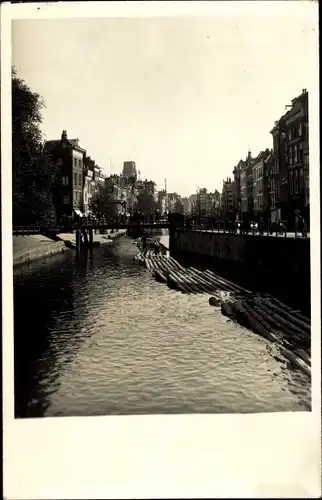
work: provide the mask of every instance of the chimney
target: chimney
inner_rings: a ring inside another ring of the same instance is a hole
[[[306,94],[307,93],[307,89],[302,89],[302,94]]]
[[[67,139],[67,131],[65,130],[63,130],[61,136],[61,140],[66,139]]]

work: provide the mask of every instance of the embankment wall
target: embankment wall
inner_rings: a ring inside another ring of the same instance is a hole
[[[281,296],[289,295],[290,297],[298,299],[298,303],[304,303],[305,309],[309,308],[310,302],[310,239],[286,237],[230,234],[178,230],[170,232],[170,251],[172,255],[181,256],[189,258],[196,257],[207,266],[211,266],[224,275],[242,283],[253,289],[260,291],[274,292],[279,291]]]
[[[16,251],[13,252],[13,266],[16,266],[22,264],[31,262],[44,257],[55,255],[68,250],[64,242],[52,242],[50,243],[44,243],[38,247]]]

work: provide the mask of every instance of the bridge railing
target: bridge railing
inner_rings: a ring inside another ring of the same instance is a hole
[[[32,225],[28,226],[13,226],[13,230],[12,231],[13,235],[19,235],[23,236],[27,235],[40,234],[41,232],[41,227],[36,225]]]
[[[198,224],[194,223],[186,223],[183,231],[205,231],[215,233],[229,234],[233,234],[243,236],[243,235],[264,236],[272,236],[295,237],[299,236],[307,238],[308,236],[306,231],[303,232],[296,228],[294,232],[288,232],[286,226],[281,226],[273,223],[271,227],[264,227],[260,229],[254,225],[249,228],[235,227],[228,227],[221,223],[214,224],[208,223],[202,223]]]

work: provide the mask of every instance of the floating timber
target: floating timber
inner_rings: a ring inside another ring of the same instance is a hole
[[[210,294],[209,301],[210,305],[221,310],[222,314],[231,320],[236,322],[276,345],[283,357],[309,377],[311,377],[311,324],[310,319],[304,316],[300,311],[294,310],[273,297],[254,293],[218,275],[210,270],[202,271],[193,267],[184,267],[171,256],[157,253],[151,247],[144,251],[140,250],[134,258],[135,262],[146,267],[151,273],[155,280],[181,292],[185,294]]]

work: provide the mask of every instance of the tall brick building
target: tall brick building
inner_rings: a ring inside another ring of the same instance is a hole
[[[59,165],[59,175],[53,188],[54,200],[58,222],[62,217],[82,216],[83,200],[83,159],[86,154],[86,150],[79,145],[79,139],[68,139],[66,130],[62,131],[61,139],[46,141],[44,145],[44,154],[51,156],[54,162]]]
[[[294,230],[295,218],[294,211],[299,211],[304,217],[309,226],[309,135],[308,112],[308,92],[304,88],[302,93],[291,101],[291,105],[287,106],[289,109],[275,124],[271,132],[273,139],[273,146],[274,164],[270,178],[270,192],[271,198],[270,203],[271,219],[287,220],[288,228]]]

